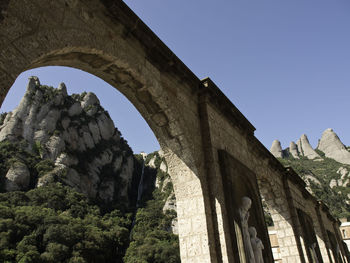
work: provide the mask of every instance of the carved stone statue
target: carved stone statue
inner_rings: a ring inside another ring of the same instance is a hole
[[[250,198],[245,196],[246,197],[242,197],[240,209],[239,207],[238,211],[238,215],[239,213],[241,223],[243,240],[245,254],[247,263],[256,263],[255,259],[254,258],[254,253],[252,247],[248,228],[249,228],[248,224],[249,216],[249,210],[251,206],[252,202]]]
[[[255,263],[264,263],[263,258],[262,251],[264,248],[264,246],[261,240],[257,237],[257,233],[255,227],[249,227],[249,231],[252,248],[254,253]]]
[[[311,252],[314,263],[319,263],[319,262],[316,252],[316,248],[317,244],[316,243],[312,243],[311,246]]]

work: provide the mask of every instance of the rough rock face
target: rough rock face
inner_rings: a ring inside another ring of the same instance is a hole
[[[276,140],[274,140],[270,149],[270,152],[277,158],[283,158],[283,153],[280,141]]]
[[[350,153],[343,144],[340,140],[336,133],[331,129],[329,128],[324,131],[317,147],[317,149],[318,149],[324,152],[326,157],[331,158],[341,163],[348,164],[350,164]]]
[[[166,162],[163,157],[164,157],[162,150],[160,150],[153,155],[152,158],[147,158],[147,154],[141,153],[144,161],[144,165],[154,170],[160,171],[166,175],[161,177],[157,176],[154,179],[153,187],[157,188],[163,193],[167,193],[168,184],[173,184],[167,170],[167,166]],[[177,211],[177,207],[175,194],[173,189],[164,197],[166,197],[164,205],[162,209],[164,214],[170,211]],[[172,234],[178,235],[178,221],[176,216],[171,222],[171,225],[168,231],[174,233]],[[146,189],[147,192],[147,186]]]
[[[26,92],[19,105],[14,111],[7,114],[0,128],[0,141],[13,141],[24,140],[27,144],[28,151],[38,153],[42,159],[49,159],[55,163],[54,169],[37,180],[37,186],[41,186],[53,181],[59,181],[76,188],[81,192],[92,198],[97,198],[103,201],[108,202],[120,197],[128,199],[132,183],[134,167],[132,151],[121,136],[120,132],[116,129],[108,114],[101,106],[96,96],[92,93],[75,94],[68,97],[65,84],[61,83],[57,89],[41,85],[37,77],[30,77]],[[17,164],[7,172],[6,190],[10,191],[23,189],[29,186],[29,172],[23,165]]]
[[[296,143],[292,141],[290,144],[289,149],[290,154],[294,157],[294,158],[299,159],[299,152],[296,144],[294,144]]]
[[[24,163],[17,161],[11,166],[6,175],[5,184],[5,190],[8,191],[27,190],[28,187],[30,182],[30,173],[27,167]]]
[[[298,152],[299,150],[300,155],[307,157],[309,159],[319,159],[321,158],[319,154],[317,154],[310,144],[306,134],[303,134],[297,142]]]
[[[350,182],[349,171],[348,172],[347,168],[341,167],[337,170],[337,174],[341,175],[340,176],[340,177],[337,181],[337,186],[347,187],[348,186]]]
[[[316,149],[324,153],[327,158],[331,158],[340,163],[346,164],[350,164],[350,153],[333,130],[330,128],[324,131]],[[312,148],[306,135],[304,133],[298,140],[296,144],[292,141],[290,144],[288,149],[282,150],[280,142],[278,140],[274,140],[271,147],[270,151],[275,157],[282,158],[288,157],[288,152],[293,158],[298,159],[302,156],[306,157],[311,160],[320,161],[324,159]]]

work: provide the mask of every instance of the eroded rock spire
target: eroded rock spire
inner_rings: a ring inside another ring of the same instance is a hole
[[[318,149],[324,152],[326,157],[331,158],[341,163],[348,164],[350,164],[350,153],[346,148],[337,135],[331,128],[329,128],[324,131],[317,147],[317,149]]]
[[[309,142],[308,138],[306,134],[303,134],[297,142],[297,147],[300,155],[303,156],[307,157],[309,159],[321,159],[320,155],[313,149]]]
[[[274,140],[270,149],[270,152],[277,158],[283,158],[283,153],[280,141],[276,140]]]

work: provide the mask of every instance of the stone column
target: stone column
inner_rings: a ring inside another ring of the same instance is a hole
[[[326,253],[325,252],[325,251],[321,250],[322,255],[324,255],[327,253],[328,259],[328,261],[327,261],[325,257],[324,258],[324,262],[331,262],[333,261],[330,252],[330,244],[326,230],[324,223],[321,216],[320,209],[320,202],[318,201],[315,207],[315,209],[317,216],[318,221],[321,229],[322,235],[322,237],[324,241],[325,247]]]
[[[200,263],[219,262],[219,261],[215,253],[215,242],[212,227],[210,223],[210,215],[208,215],[208,201],[204,193],[203,184],[197,171],[194,171],[187,166],[177,155],[170,153],[165,153],[165,156],[174,187],[177,205],[178,224],[181,262],[184,263]]]
[[[207,87],[203,86],[199,94],[199,104],[198,106],[201,130],[201,134],[203,147],[204,166],[206,172],[205,176],[207,187],[206,192],[207,190],[208,214],[209,214],[213,232],[212,233],[212,239],[213,251],[215,254],[218,262],[233,262],[233,256],[227,249],[227,242],[231,242],[231,240],[227,240],[227,234],[226,238],[220,235],[219,227],[222,229],[224,225],[224,214],[227,212],[218,203],[212,188],[222,184],[220,176],[216,176],[215,162],[212,141],[209,124],[208,109],[209,98],[206,92]]]
[[[288,174],[286,173],[283,177],[283,184],[287,199],[288,206],[291,217],[292,228],[294,236],[294,243],[291,239],[289,244],[293,244],[292,250],[294,253],[298,251],[298,259],[295,255],[293,260],[297,259],[295,262],[299,262],[306,263],[305,257],[300,237],[301,237],[301,231],[300,233],[301,228],[297,213],[294,204],[293,197],[291,193],[290,186],[289,188]],[[285,244],[281,245],[282,249],[283,249],[283,248]],[[282,253],[282,258],[284,258],[283,254]],[[292,259],[291,262],[293,262]],[[296,249],[297,251],[294,250]]]
[[[336,239],[340,249],[341,255],[343,262],[347,262],[346,255],[345,257],[346,253],[343,244],[341,235],[340,230],[340,223],[339,221],[334,219],[333,224],[334,233],[336,237]]]

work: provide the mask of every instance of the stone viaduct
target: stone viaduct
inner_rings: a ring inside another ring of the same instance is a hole
[[[237,216],[241,198],[246,195],[253,200],[249,224],[254,225],[265,247],[263,251],[264,262],[273,262],[260,196],[267,205],[274,221],[282,262],[346,262],[339,232],[339,223],[329,213],[325,205],[317,201],[305,188],[305,184],[292,169],[283,167],[254,136],[254,127],[249,122],[210,79],[199,80],[122,1],[114,0],[1,0],[0,5],[0,105],[18,75],[22,72],[32,68],[51,65],[67,66],[84,70],[104,80],[123,93],[138,110],[150,126],[164,151],[174,185],[177,200],[180,248],[182,262],[247,262],[242,244],[241,222]]]

